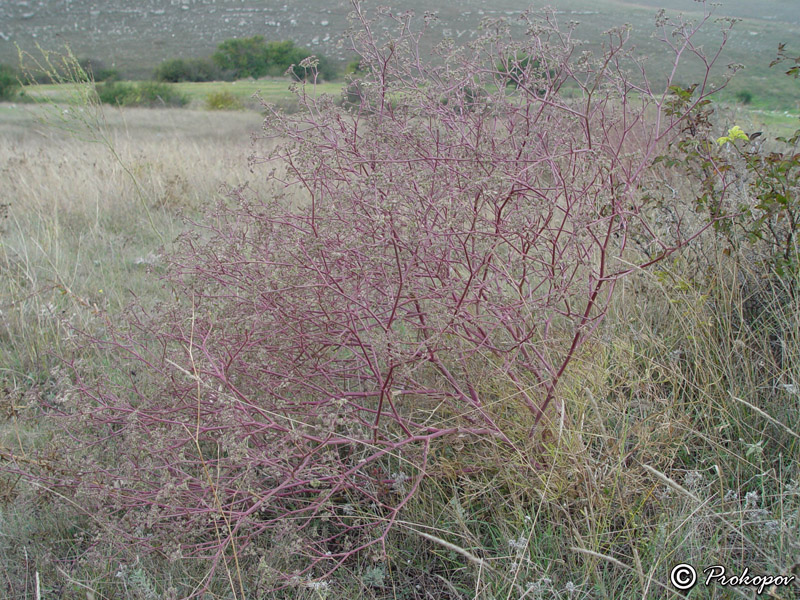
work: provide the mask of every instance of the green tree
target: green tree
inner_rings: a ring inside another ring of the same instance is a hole
[[[310,54],[297,46],[290,40],[268,42],[266,49],[265,57],[270,68],[270,74],[281,75],[293,64],[297,65]]]
[[[556,71],[552,69],[545,69],[539,59],[535,59],[526,54],[519,55],[515,52],[506,57],[497,64],[498,71],[506,76],[506,86],[512,86],[516,88],[523,87],[535,92],[538,96],[544,95],[546,91],[556,76]]]
[[[241,78],[252,77],[256,78],[266,75],[268,70],[267,53],[267,46],[263,36],[258,35],[248,38],[226,40],[219,45],[217,51],[213,54],[212,59],[221,69],[231,71],[235,78]]]
[[[249,38],[227,40],[221,43],[212,58],[221,69],[231,72],[235,78],[271,76],[281,76],[294,64],[293,75],[299,79],[307,78],[307,71],[298,65],[312,54],[309,50],[296,46],[294,42],[289,40],[265,42],[263,36],[254,36]],[[316,54],[318,62],[316,71],[322,79],[332,79],[336,77],[336,70],[329,60]]]
[[[19,87],[20,87],[16,72],[10,67],[0,64],[0,101],[5,101],[10,100],[16,96]]]
[[[98,81],[117,80],[121,78],[118,70],[111,67],[107,67],[103,61],[93,58],[86,58],[79,60],[79,66],[83,69],[85,73],[90,74],[94,81]]]
[[[155,69],[153,77],[158,81],[167,82],[196,81],[211,81],[223,79],[223,74],[220,68],[213,62],[207,58],[193,59],[184,59],[179,58],[165,60]]]

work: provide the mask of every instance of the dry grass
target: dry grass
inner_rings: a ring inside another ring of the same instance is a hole
[[[170,296],[158,278],[176,236],[188,226],[185,219],[195,219],[223,198],[226,186],[250,185],[256,190],[264,187],[248,168],[249,134],[260,126],[261,117],[254,113],[211,114],[205,111],[136,110],[93,112],[89,109],[0,105],[0,173],[6,206],[0,232],[0,424],[0,462],[13,455],[42,463],[59,458],[48,454],[48,427],[31,425],[63,392],[68,381],[60,356],[90,361],[102,368],[105,357],[72,347],[78,331],[102,332],[106,313],[113,318],[137,295],[151,305]],[[90,580],[61,571],[55,558],[76,549],[87,517],[73,500],[56,497],[52,504],[43,505],[15,477],[0,478],[0,545],[4,576],[0,580],[0,596],[7,598],[34,598],[34,574],[42,572],[42,590],[70,589],[79,595],[102,588]],[[113,577],[119,564],[93,565],[88,571]],[[142,568],[130,568],[134,585],[147,580]],[[139,597],[132,590],[126,597]]]
[[[4,314],[0,360],[12,378],[25,377],[39,365],[51,344],[69,333],[61,321],[85,328],[97,308],[118,310],[130,301],[130,294],[158,297],[161,285],[147,274],[148,267],[159,268],[159,257],[184,226],[180,215],[195,216],[222,196],[222,185],[240,185],[256,178],[247,170],[247,134],[259,125],[259,116],[250,114],[211,115],[205,112],[144,110],[110,111],[103,132],[119,157],[115,157],[104,143],[85,141],[36,121],[41,114],[4,107],[0,113],[0,171],[8,207],[0,249],[0,263],[6,276],[0,286],[0,309]]]

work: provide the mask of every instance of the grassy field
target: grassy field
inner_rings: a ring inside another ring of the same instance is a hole
[[[74,110],[75,118],[34,105],[0,105],[0,176],[7,201],[0,228],[0,462],[5,463],[11,452],[47,450],[51,433],[39,402],[56,397],[65,372],[60,358],[71,354],[78,331],[102,331],[106,317],[115,318],[134,297],[144,298],[150,306],[171,296],[159,279],[176,236],[189,227],[184,219],[200,217],[208,207],[225,197],[225,186],[247,186],[265,193],[263,179],[248,169],[249,137],[262,121],[258,113],[144,109],[106,110],[102,115]],[[0,490],[0,597],[10,599],[57,598],[146,598],[134,587],[114,586],[114,573],[104,571],[112,563],[96,563],[83,573],[61,568],[60,558],[73,550],[86,516],[73,501],[62,498],[52,502],[8,475],[1,475]],[[72,355],[102,366],[105,358],[97,352]],[[35,570],[42,570],[39,593],[34,583]],[[113,589],[111,597],[101,590]]]
[[[0,357],[7,378],[30,377],[47,362],[48,345],[63,331],[57,317],[66,314],[83,324],[96,308],[121,309],[132,294],[159,297],[160,284],[146,273],[149,267],[159,268],[158,258],[183,227],[180,215],[194,215],[221,195],[221,185],[258,184],[247,170],[248,145],[242,142],[259,123],[261,117],[251,112],[216,114],[205,111],[128,109],[105,111],[103,121],[71,121],[53,121],[53,115],[37,107],[0,105],[2,179],[12,201],[9,216],[4,222],[1,242],[4,271],[2,301],[7,316]],[[36,315],[50,335],[28,329],[22,315]],[[70,131],[59,130],[56,126],[72,125]]]
[[[469,446],[437,456],[429,482],[403,513],[403,522],[388,543],[388,557],[365,556],[347,565],[323,587],[301,586],[281,596],[252,591],[252,598],[464,598],[653,599],[681,597],[669,584],[670,567],[683,561],[700,568],[720,563],[735,573],[796,574],[800,566],[800,438],[798,431],[800,364],[800,304],[780,282],[766,278],[748,251],[728,256],[712,233],[690,252],[624,283],[597,342],[587,347],[562,390],[566,410],[560,436],[546,448],[550,467],[532,480],[520,480],[513,455],[487,456]],[[61,356],[103,369],[107,359],[98,349],[75,347],[76,329],[102,336],[106,320],[118,318],[133,297],[144,298],[148,307],[171,298],[160,280],[177,235],[224,197],[225,187],[247,185],[255,195],[272,193],[263,170],[249,168],[250,136],[262,119],[252,111],[216,113],[182,109],[107,109],[101,113],[73,108],[0,105],[0,171],[9,212],[0,233],[0,460],[47,460],[53,429],[44,406],[59,402],[70,386]],[[5,472],[0,480],[0,596],[11,599],[180,598],[203,577],[202,566],[191,561],[139,556],[113,545],[113,533],[97,528],[78,500],[50,494]],[[746,127],[792,127],[789,116],[744,112],[727,117]],[[284,97],[283,81],[224,85],[243,98],[260,89],[271,98]],[[689,596],[694,599],[739,598],[733,588],[698,586]],[[206,598],[238,598],[235,589],[222,576]],[[198,102],[222,84],[185,84],[182,88]],[[255,591],[262,569],[257,557],[247,557],[243,567]],[[797,598],[798,587],[775,588],[773,598]],[[42,88],[57,101],[61,89]]]
[[[294,93],[290,90],[290,82],[285,79],[264,79],[256,81],[214,82],[185,82],[168,85],[189,100],[188,108],[205,109],[209,95],[226,92],[241,102],[240,106],[255,109],[260,109],[259,97],[266,101],[286,106],[292,103],[295,97]],[[41,84],[24,86],[24,94],[34,101],[64,104],[73,104],[82,102],[82,93],[75,93],[81,87],[73,84]],[[326,94],[339,97],[343,85],[340,81],[306,86],[306,94]]]
[[[295,95],[289,88],[289,82],[285,79],[265,79],[256,81],[219,82],[199,83],[186,82],[175,84],[178,91],[186,95],[193,102],[204,102],[208,94],[227,91],[244,101],[253,99],[255,95],[271,102],[291,100]],[[337,96],[341,93],[343,84],[339,82],[328,82],[305,86],[308,94],[325,94]]]
[[[295,110],[297,103],[295,95],[290,89],[290,83],[284,79],[264,79],[256,81],[219,82],[188,82],[168,84],[188,99],[188,109],[208,110],[208,99],[215,94],[229,94],[238,101],[237,106],[232,106],[230,110],[262,111],[262,101],[272,103],[286,110]],[[763,106],[790,106],[789,98],[794,98],[791,89],[776,90],[778,101],[765,103],[757,101],[746,104],[737,101],[735,91],[741,87],[734,81],[731,85],[731,90],[717,95],[718,110],[723,111],[731,122],[747,124],[752,131],[769,130],[776,136],[790,137],[798,127],[800,108],[772,109]],[[25,95],[34,102],[73,105],[82,103],[90,89],[70,84],[38,84],[26,86],[24,90]],[[306,94],[326,94],[338,99],[342,92],[343,82],[328,82],[306,87]],[[31,112],[0,104],[0,114],[4,114],[11,122],[26,118]],[[784,76],[779,82],[789,79]],[[20,107],[29,106],[21,103]]]

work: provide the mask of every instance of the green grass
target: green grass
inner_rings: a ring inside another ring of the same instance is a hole
[[[286,79],[267,79],[255,81],[218,82],[183,82],[174,84],[179,91],[185,94],[192,100],[204,100],[208,94],[222,91],[226,91],[243,100],[251,99],[256,93],[268,101],[289,99],[295,96],[289,89],[291,82]],[[322,83],[315,86],[311,85],[305,86],[309,93],[337,95],[341,92],[342,83]]]
[[[204,103],[209,94],[225,91],[233,95],[246,104],[253,105],[257,104],[259,98],[272,103],[284,102],[293,99],[296,95],[289,89],[292,82],[284,78],[278,79],[266,79],[255,81],[215,82],[183,82],[174,84],[179,91],[187,96],[193,104],[198,103]],[[330,82],[316,85],[305,85],[306,93],[316,95],[325,94],[337,96],[341,93],[343,83],[339,82]]]
[[[748,111],[753,121],[755,127],[752,131],[765,130],[772,132],[774,136],[789,137],[797,130],[800,129],[800,122],[799,115],[784,112],[758,111]]]
[[[722,90],[719,94],[719,100],[731,103],[741,103],[736,94],[744,92],[752,97],[751,102],[745,106],[752,109],[776,111],[789,111],[795,114],[800,113],[800,80],[787,77],[784,73],[787,67],[781,68],[781,64],[771,68],[765,68],[752,71],[748,70],[736,75],[726,89]]]
[[[210,93],[228,92],[249,106],[258,106],[257,96],[268,102],[279,103],[291,100],[295,97],[290,88],[291,82],[287,79],[267,79],[254,81],[218,82],[182,82],[168,85],[189,99],[191,107],[202,107]],[[24,93],[33,100],[66,104],[75,103],[75,84],[65,83],[63,84],[46,84],[28,85],[23,88]],[[341,93],[342,84],[335,82],[304,86],[308,94],[327,94],[337,96]]]

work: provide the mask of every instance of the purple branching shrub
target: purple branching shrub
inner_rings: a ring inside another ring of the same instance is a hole
[[[108,348],[110,367],[96,377],[76,367],[77,392],[59,409],[73,447],[62,475],[47,475],[47,484],[68,492],[125,539],[172,558],[192,556],[209,560],[209,577],[193,591],[202,592],[216,567],[224,567],[242,597],[256,586],[278,586],[324,577],[365,548],[381,551],[401,512],[430,472],[439,447],[456,443],[479,454],[482,445],[508,449],[521,473],[547,465],[541,441],[556,436],[560,415],[559,380],[599,327],[618,279],[670,255],[709,227],[686,206],[659,198],[655,159],[707,107],[709,73],[720,53],[706,54],[692,41],[700,24],[656,20],[664,54],[675,68],[685,58],[699,67],[699,86],[686,92],[670,74],[652,82],[629,44],[625,27],[605,33],[601,48],[585,52],[570,28],[560,30],[553,15],[526,15],[527,36],[515,42],[503,21],[486,22],[477,39],[462,47],[442,41],[430,62],[423,57],[410,15],[381,14],[396,26],[388,33],[356,6],[353,44],[362,68],[340,99],[313,94],[313,76],[296,89],[302,110],[290,116],[270,109],[264,128],[275,149],[255,159],[280,190],[271,198],[254,198],[241,188],[184,242],[168,276],[177,300],[150,315],[136,307],[96,345]]]

